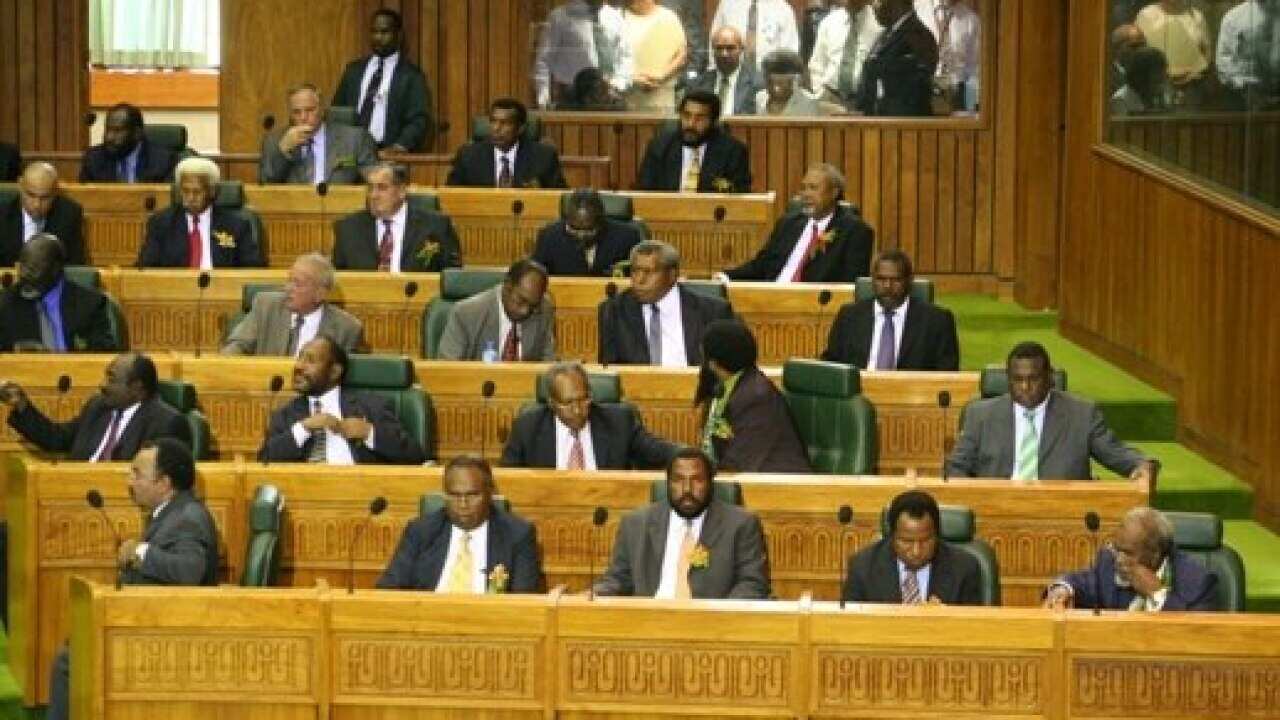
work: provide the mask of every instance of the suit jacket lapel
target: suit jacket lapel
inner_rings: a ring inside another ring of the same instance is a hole
[[[535,467],[556,467],[556,429],[554,412],[548,407],[544,407],[538,422],[535,427],[535,434],[533,440],[533,456],[531,465]]]
[[[409,272],[415,269],[414,259],[423,244],[424,230],[422,226],[422,218],[411,211],[407,211],[399,266],[402,272]]]
[[[109,426],[113,411],[104,404],[99,406],[101,410],[90,422],[88,437],[91,444],[87,449],[86,459],[91,459],[94,454],[102,443],[104,439]]]
[[[639,301],[635,299],[634,295],[627,294],[627,301],[620,303],[624,322],[628,324],[634,337],[638,338],[645,357],[649,356],[648,346],[642,307]],[[654,359],[650,358],[648,362],[652,363]]]
[[[901,328],[902,338],[896,357],[897,366],[901,368],[904,357],[909,357],[913,348],[923,331],[923,309],[919,301],[914,299],[909,302],[904,323],[905,327]]]
[[[697,309],[695,302],[684,287],[677,284],[681,309],[681,317],[685,348],[686,362],[693,365],[693,358],[700,357],[700,344],[699,329],[702,325],[700,317],[696,317]]]
[[[1059,410],[1056,391],[1050,391],[1048,403],[1046,407],[1040,441],[1038,447],[1038,459],[1041,466],[1064,434],[1066,430],[1066,419]]]
[[[527,176],[529,172],[529,147],[530,141],[522,138],[517,147],[513,170],[512,169],[513,188],[520,188],[525,187],[529,180]]]
[[[589,410],[588,420],[593,448],[593,452],[597,469],[604,469],[610,466],[610,449],[611,437],[605,425],[602,414],[598,408],[593,403]]]
[[[636,582],[636,594],[652,596],[657,590],[662,578],[662,569],[670,514],[668,508],[658,505],[652,507],[647,514],[646,525],[646,533],[649,552],[645,556],[645,577],[652,580],[652,586],[641,589]]]
[[[451,538],[451,527],[444,510],[439,510],[432,517],[434,528],[421,557],[422,572],[421,576],[424,582],[424,589],[433,590],[438,586],[447,555]]]
[[[864,369],[871,366],[870,350],[874,328],[874,314],[878,304],[873,300],[856,309],[852,316],[852,344],[851,357],[854,362]]]
[[[1000,455],[996,466],[1001,477],[1011,477],[1014,469],[1014,461],[1016,450],[1014,446],[1016,434],[1013,403],[1010,396],[1006,395],[998,404],[995,411],[998,415],[994,430],[996,434],[994,447],[999,448]]]
[[[143,426],[152,413],[156,403],[163,402],[157,396],[140,404],[130,420],[129,424],[124,428],[119,429],[114,455],[121,456],[136,454],[136,449],[141,445]]]
[[[509,576],[512,570],[509,559],[510,549],[505,530],[505,526],[499,519],[498,513],[491,508],[487,526],[487,545],[486,560],[487,566],[483,569],[487,580],[495,566],[503,564]]]
[[[887,595],[893,603],[902,603],[901,583],[897,561],[889,540],[883,547],[884,551],[878,554],[878,562],[880,566],[877,576],[883,578]]]
[[[921,596],[926,601],[932,596],[940,596],[938,589],[951,586],[951,568],[948,551],[942,540],[939,539],[937,551],[931,565],[930,575],[927,587],[921,588]]]

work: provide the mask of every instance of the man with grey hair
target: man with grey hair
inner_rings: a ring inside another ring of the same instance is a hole
[[[320,92],[314,84],[305,83],[292,87],[287,94],[289,126],[264,136],[260,157],[259,181],[263,183],[328,184],[358,184],[362,181],[361,170],[377,162],[376,142],[366,129],[327,121],[327,111],[323,104]]]
[[[289,271],[287,283],[283,292],[260,291],[255,297],[249,313],[235,326],[220,353],[226,355],[281,355],[295,357],[314,337],[326,335],[349,353],[358,349],[363,345],[363,327],[360,320],[342,309],[326,302],[327,297],[334,287],[334,270],[327,257],[318,253],[308,253],[297,258]]]
[[[1047,589],[1044,599],[1045,607],[1058,608],[1070,607],[1138,611],[1220,610],[1217,595],[1218,576],[1200,561],[1178,550],[1174,542],[1174,529],[1168,518],[1158,510],[1143,505],[1131,509],[1125,514],[1111,541],[1099,551],[1093,566],[1061,577]]]
[[[351,214],[334,223],[333,265],[338,269],[393,272],[436,272],[462,264],[459,243],[453,224],[447,215],[417,207],[408,201],[408,168],[402,164],[384,161],[371,166],[366,173],[366,209]]]
[[[798,212],[792,212],[778,220],[767,242],[754,258],[739,266],[725,271],[720,277],[725,279],[779,282],[851,283],[868,274],[875,234],[853,207],[841,204],[846,181],[838,169],[828,163],[817,163],[810,166],[801,182]]]
[[[18,196],[0,206],[0,268],[14,265],[21,249],[34,235],[44,232],[57,236],[63,245],[69,265],[86,264],[82,237],[83,209],[74,199],[61,195],[57,171],[51,163],[37,161],[28,164],[18,180]]]
[[[598,308],[598,359],[601,364],[648,364],[675,367],[699,366],[702,362],[701,342],[704,329],[715,319],[733,319],[732,307],[727,300],[691,290],[677,282],[679,275],[679,255],[675,247],[659,241],[649,240],[637,244],[631,251],[631,288],[601,302]]]
[[[217,165],[205,158],[191,157],[181,161],[175,169],[176,182],[180,193],[180,202],[154,214],[148,220],[144,242],[137,261],[138,267],[186,267],[196,270],[210,270],[216,267],[263,267],[266,263],[250,220],[232,210],[216,206],[214,202],[220,175]]]

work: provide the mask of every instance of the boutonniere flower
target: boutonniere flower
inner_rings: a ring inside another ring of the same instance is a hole
[[[732,181],[724,177],[715,177],[711,183],[712,187],[716,192],[723,193],[729,193],[733,191],[734,187]]]
[[[522,187],[532,189],[537,189],[541,187],[540,181],[536,177],[522,184]]]
[[[224,248],[236,248],[236,242],[233,236],[229,232],[223,231],[218,231],[214,233],[214,238],[216,241],[218,246]]]
[[[88,344],[87,339],[79,335],[73,335],[72,341],[73,349],[77,351],[84,351],[88,350]]]
[[[631,263],[629,260],[622,260],[615,263],[611,268],[610,275],[614,278],[624,278],[628,276],[630,271]]]
[[[728,421],[723,417],[719,417],[712,423],[711,436],[725,440],[731,440],[734,436],[732,428]]]
[[[808,256],[810,260],[818,254],[825,251],[832,243],[836,242],[840,239],[837,229],[831,228],[819,236],[813,243],[809,249]]]
[[[710,561],[709,549],[700,543],[691,549],[688,560],[690,569],[705,569],[709,567]]]
[[[357,167],[356,161],[354,155],[346,155],[335,158],[335,164],[333,170],[348,168],[348,169]]]
[[[440,245],[439,241],[430,236],[426,241],[421,249],[416,253],[415,257],[425,266],[430,264],[434,258],[440,251]]]
[[[502,594],[506,592],[509,579],[509,574],[503,564],[496,564],[487,576],[487,585],[486,592],[489,594]]]

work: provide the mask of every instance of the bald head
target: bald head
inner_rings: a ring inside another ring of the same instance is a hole
[[[714,61],[719,72],[726,75],[733,73],[739,67],[744,45],[740,32],[732,26],[725,26],[716,31],[712,38],[712,43],[714,54]]]
[[[61,241],[54,235],[47,233],[37,233],[25,244],[19,254],[19,292],[25,299],[32,300],[41,297],[51,289],[62,276],[63,267],[65,263],[65,252]]]
[[[49,213],[58,192],[58,177],[56,169],[48,162],[31,162],[26,168],[18,180],[20,201],[24,211],[34,220],[43,220]]]

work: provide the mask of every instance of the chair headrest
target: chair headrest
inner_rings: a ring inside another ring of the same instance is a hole
[[[634,219],[634,203],[631,197],[614,193],[600,192],[600,196],[604,210],[605,217],[615,220],[624,221],[630,221]],[[567,219],[569,210],[571,193],[564,193],[561,197],[559,208],[560,219]]]
[[[974,514],[971,509],[966,506],[952,505],[939,505],[941,525],[938,536],[945,541],[959,543],[972,541],[976,533],[976,523]],[[888,538],[891,534],[888,518],[889,507],[882,508],[880,518],[881,535]]]
[[[168,149],[176,153],[185,150],[187,146],[188,135],[187,128],[180,124],[145,124],[144,129],[144,136],[148,142],[154,145]]]
[[[18,186],[14,183],[0,183],[0,205],[6,204],[13,201],[19,194]]]
[[[543,127],[541,119],[533,115],[529,115],[520,140],[533,142],[541,140],[543,135]],[[487,141],[491,136],[490,122],[488,116],[477,116],[472,118],[472,139],[477,142]]]
[[[1166,512],[1165,514],[1174,527],[1174,540],[1177,547],[1188,550],[1216,550],[1222,546],[1223,525],[1222,520],[1216,515],[1212,513],[1186,512]]]
[[[157,384],[157,391],[161,400],[183,414],[190,412],[196,408],[197,400],[197,393],[193,384],[184,381],[168,379],[160,379]]]
[[[410,208],[423,212],[437,213],[441,213],[441,206],[439,196],[433,193],[426,193],[416,192],[407,194],[407,198]]]
[[[713,497],[725,503],[739,506],[743,505],[741,485],[736,482],[717,479],[712,483]],[[651,483],[650,502],[667,502],[669,498],[668,485],[666,477],[656,479]]]
[[[440,294],[443,299],[455,301],[464,299],[485,291],[501,283],[505,276],[505,271],[497,270],[481,270],[457,268],[447,268],[440,273]]]
[[[980,393],[983,398],[990,398],[999,396],[1009,392],[1009,386],[1007,372],[1005,366],[994,365],[984,368],[980,373]],[[1052,388],[1064,392],[1068,390],[1067,381],[1067,374],[1065,370],[1054,367],[1051,371],[1051,382]]]
[[[933,304],[935,295],[935,285],[932,280],[925,278],[913,278],[912,284],[909,295],[912,300],[921,301]],[[854,297],[855,301],[859,301],[874,298],[872,279],[868,277],[858,277],[855,282]]]
[[[709,280],[685,280],[680,282],[680,285],[696,293],[707,296],[723,300],[727,298],[727,287],[722,283]]]
[[[367,355],[350,355],[344,386],[355,388],[401,390],[411,387],[415,380],[413,365],[406,357]]]
[[[621,401],[622,397],[620,376],[615,372],[591,372],[587,374],[589,388],[593,401],[597,403],[616,403]],[[548,379],[548,375],[545,373],[538,376],[536,384],[536,399],[538,403],[546,403],[550,395],[550,383]]]
[[[425,516],[435,512],[442,511],[445,507],[445,498],[442,492],[432,492],[421,495],[419,506],[419,512],[420,516]],[[507,513],[511,512],[509,499],[505,498],[503,495],[492,495],[492,505],[503,512]]]
[[[101,290],[101,277],[99,269],[93,266],[68,265],[63,268],[64,276],[68,280],[84,287],[97,290]]]
[[[249,312],[256,297],[259,293],[274,292],[283,294],[284,288],[280,284],[266,283],[246,283],[242,288],[242,312]]]
[[[357,124],[357,113],[356,108],[348,106],[330,106],[327,111],[325,117],[326,121],[341,125],[354,126]]]
[[[793,358],[786,361],[783,367],[783,384],[785,391],[791,393],[840,399],[852,398],[860,393],[860,371],[855,367],[833,362],[808,359]]]
[[[221,209],[242,209],[246,203],[246,197],[243,182],[238,180],[225,180],[217,183],[215,187],[213,205]],[[179,182],[171,183],[170,196],[170,206],[180,206],[182,201]]]
[[[790,215],[801,213],[803,206],[799,197],[792,197],[788,202],[784,214]],[[860,209],[858,205],[846,200],[841,200],[838,204],[840,208],[850,211],[856,216],[861,217]]]
[[[278,532],[280,527],[280,516],[283,506],[284,500],[277,487],[269,484],[257,486],[249,513],[250,532]]]

